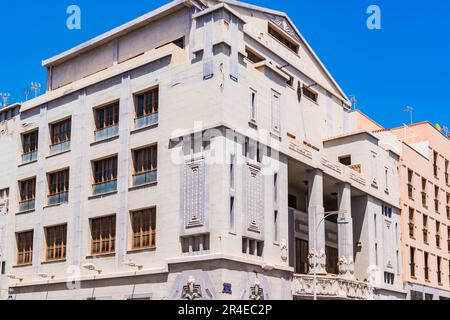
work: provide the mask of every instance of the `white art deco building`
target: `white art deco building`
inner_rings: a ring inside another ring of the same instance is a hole
[[[356,127],[358,113],[351,111],[349,100],[288,16],[284,13],[230,0],[224,1],[176,0],[139,18],[43,62],[48,74],[46,93],[30,101],[0,110],[0,286],[2,299],[309,299],[313,297],[333,299],[403,299],[398,169],[399,151],[378,136]]]

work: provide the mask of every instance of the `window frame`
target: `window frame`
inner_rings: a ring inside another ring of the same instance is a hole
[[[40,130],[36,129],[25,133],[22,133],[22,155],[27,155],[38,151],[39,147],[39,131]],[[31,138],[35,136],[35,141]]]
[[[159,113],[160,103],[160,93],[159,86],[134,94],[134,104],[135,120],[141,119],[149,116],[154,115]],[[139,100],[142,96],[143,98],[142,115],[139,115]],[[146,102],[147,98],[151,93],[152,97],[152,102],[150,106],[150,110],[148,110],[148,106]]]
[[[132,211],[130,212],[131,234],[131,250],[136,251],[156,248],[157,224],[157,211],[155,206],[150,208],[143,209]],[[146,221],[145,214],[148,214],[148,229],[143,230],[147,222]],[[145,237],[148,237],[148,245],[144,245],[145,241],[144,242]],[[135,219],[139,219],[139,224],[137,224]],[[135,227],[139,227],[139,231],[136,231]],[[138,242],[136,241],[137,237],[140,238]]]
[[[56,261],[61,261],[66,259],[67,255],[67,224],[60,224],[62,225],[51,226],[45,228],[45,243],[46,247],[45,254],[45,261],[49,262]],[[56,255],[59,249],[60,255]],[[62,238],[57,238],[59,234]],[[49,255],[49,251],[53,252]],[[59,240],[60,244],[57,244]],[[52,232],[54,234],[49,234]]]
[[[28,230],[30,231],[17,232],[16,235],[17,250],[16,263],[18,266],[31,265],[33,262],[33,252],[34,230]],[[23,240],[26,243],[22,243]]]
[[[117,181],[118,177],[118,156],[114,155],[106,158],[93,161],[93,184],[94,186],[103,184],[109,182]],[[111,161],[112,161],[111,165],[105,166],[105,163]],[[96,178],[101,178],[101,181]],[[98,167],[96,166],[102,164]]]
[[[50,124],[50,147],[56,146],[65,143],[72,141],[71,140],[72,120],[69,116],[69,118],[64,119],[54,123]],[[64,132],[61,128],[65,128],[65,134],[63,138],[62,136],[62,132]]]
[[[119,125],[120,121],[120,101],[115,101],[95,108],[94,109],[95,132],[101,131],[105,129],[111,128]],[[112,109],[112,113],[111,117],[108,116],[107,112]],[[98,118],[102,115],[102,121]],[[100,128],[100,121],[102,126]],[[112,124],[106,124],[110,122]],[[111,121],[108,121],[109,118]]]
[[[114,254],[116,250],[116,214],[107,216],[91,218],[90,221],[90,252],[92,256],[98,256],[105,255]],[[105,228],[108,233],[108,237],[104,237]],[[103,250],[103,246],[105,243],[108,248],[107,250]],[[99,250],[94,250],[97,244]]]

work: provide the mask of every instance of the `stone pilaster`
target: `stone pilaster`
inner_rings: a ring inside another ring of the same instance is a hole
[[[339,269],[339,274],[347,279],[354,279],[354,261],[353,238],[353,223],[351,213],[351,186],[347,183],[338,184],[338,208],[339,212],[338,223],[338,245],[339,259],[338,263]]]
[[[308,210],[309,232],[309,257],[310,273],[322,274],[326,274],[325,234],[324,204],[323,203],[323,172],[317,169],[309,172],[309,206]]]

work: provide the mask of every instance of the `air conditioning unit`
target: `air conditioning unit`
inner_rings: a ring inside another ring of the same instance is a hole
[[[0,200],[0,215],[6,215],[8,211],[8,200]]]

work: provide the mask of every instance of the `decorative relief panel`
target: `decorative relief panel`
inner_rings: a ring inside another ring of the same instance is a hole
[[[292,26],[286,18],[279,16],[268,14],[266,14],[269,20],[283,30],[288,34],[295,39],[300,42],[300,40],[296,32]]]
[[[182,202],[184,217],[184,222],[185,228],[202,227],[205,223],[205,214],[206,192],[206,168],[204,159],[186,163],[184,167],[183,178],[183,182],[182,184],[183,188],[182,193],[183,197]]]
[[[246,201],[247,221],[247,228],[249,231],[258,232],[258,233],[262,232],[263,220],[263,212],[264,208],[263,203],[264,199],[263,194],[263,177],[261,173],[261,169],[255,166],[251,165],[247,165],[246,179],[247,193]]]

